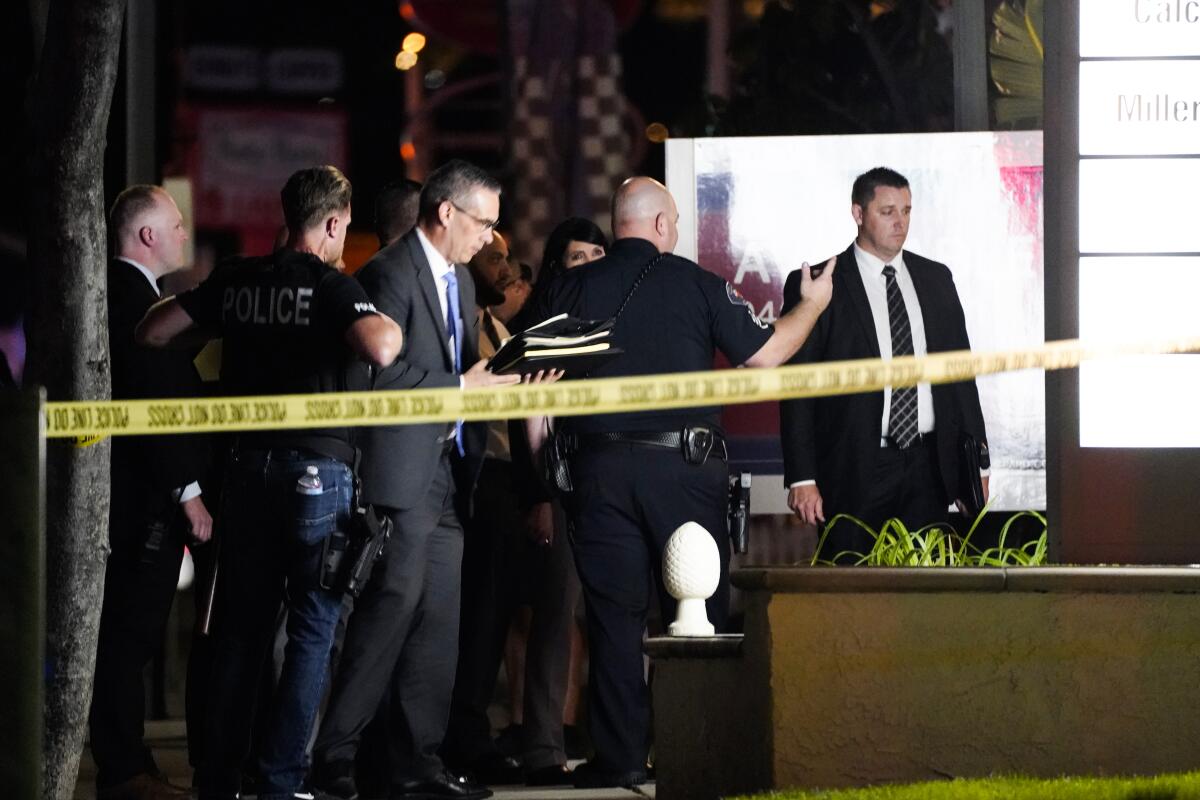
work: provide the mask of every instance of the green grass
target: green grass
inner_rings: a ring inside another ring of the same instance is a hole
[[[1157,800],[1200,800],[1200,772],[1140,778],[1112,778],[1070,777],[1050,780],[1012,777],[946,781],[915,784],[882,786],[858,789],[773,792],[753,796],[742,800]]]

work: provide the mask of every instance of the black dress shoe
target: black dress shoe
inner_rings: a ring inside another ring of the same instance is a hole
[[[311,784],[318,790],[341,800],[356,800],[359,796],[353,775],[354,767],[353,761],[347,760],[326,762],[316,762],[313,767]]]
[[[527,771],[525,775],[525,782],[527,786],[548,786],[571,785],[574,779],[572,771],[565,765],[557,764]]]
[[[644,769],[622,772],[603,769],[590,762],[577,766],[573,772],[573,781],[576,788],[586,789],[601,788],[632,788],[647,782],[648,778]]]
[[[587,734],[583,727],[578,725],[563,725],[564,747],[568,759],[584,759],[588,756],[590,749],[590,742]]]
[[[391,800],[442,800],[447,797],[457,800],[483,800],[492,796],[492,791],[463,777],[456,776],[444,769],[439,775],[420,781],[410,781],[393,787],[390,796]]]
[[[515,723],[507,726],[499,732],[495,739],[495,746],[505,755],[516,757],[520,755],[524,748],[523,741],[523,726]]]
[[[507,756],[498,751],[484,756],[466,765],[465,771],[475,780],[483,784],[494,785],[518,784],[524,781],[524,774],[521,762],[513,757]]]

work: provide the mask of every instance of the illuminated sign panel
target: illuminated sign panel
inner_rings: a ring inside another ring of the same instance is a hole
[[[1080,0],[1080,56],[1085,58],[1200,56],[1200,0]]]
[[[1195,303],[1200,296],[1200,226],[1195,197],[1200,181],[1200,0],[1080,0],[1079,127],[1079,335],[1086,340],[1115,343],[1178,333],[1195,334],[1200,325]],[[1194,408],[1200,393],[1200,355],[1114,359],[1087,363],[1080,371],[1080,444],[1085,447],[1200,447],[1200,424]]]
[[[1172,59],[1135,61],[1086,61],[1080,64],[1079,87],[1081,117],[1079,151],[1081,155],[1165,155],[1200,154],[1200,59],[1182,62]]]
[[[1080,423],[1081,443],[1111,447],[1200,447],[1200,426],[1192,422],[1200,390],[1200,355],[1165,355],[1127,358],[1085,363],[1080,369],[1081,406]],[[1080,301],[1080,337],[1091,342],[1118,344],[1131,338],[1155,338],[1196,333],[1196,298],[1200,297],[1200,257],[1147,256],[1143,257],[1085,257],[1080,259],[1079,285]]]
[[[1079,166],[1079,245],[1081,253],[1200,253],[1200,159],[1169,159],[1165,158],[1107,159],[1083,159]]]

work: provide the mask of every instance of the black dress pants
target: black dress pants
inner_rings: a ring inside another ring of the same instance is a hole
[[[515,538],[522,535],[523,526],[513,485],[511,462],[489,458],[484,460],[475,488],[471,517],[466,521],[462,575],[462,599],[458,663],[444,753],[451,763],[467,766],[481,758],[497,753],[487,712],[494,689],[508,627],[517,600]]]
[[[177,505],[166,499],[147,510],[147,499],[125,499],[114,495],[110,527],[111,552],[106,567],[104,595],[99,633],[93,698],[89,720],[91,749],[97,766],[97,787],[104,788],[119,784],[139,774],[156,772],[155,762],[143,741],[145,708],[144,668],[160,647],[177,584],[185,540],[184,517]]]
[[[324,764],[354,760],[363,730],[374,717],[387,688],[391,688],[390,713],[387,722],[392,783],[430,779],[444,768],[438,753],[446,731],[457,660],[463,532],[454,507],[454,492],[448,455],[439,461],[429,492],[420,504],[410,509],[387,509],[394,525],[393,534],[362,595],[357,599],[347,626],[343,652],[324,719],[314,747],[314,761]]]
[[[446,744],[447,757],[466,766],[487,755],[498,753],[487,713],[493,694],[509,625],[521,600],[528,599],[533,612],[526,659],[523,730],[525,767],[535,769],[566,763],[562,725],[569,657],[569,639],[574,597],[569,544],[560,536],[548,547],[535,546],[527,537],[513,481],[513,466],[509,461],[485,459],[478,481],[464,549],[459,661]]]
[[[555,538],[548,547],[534,545],[527,537],[521,542],[520,552],[528,586],[525,595],[533,610],[526,652],[522,736],[522,757],[526,768],[533,770],[566,763],[563,718],[570,662],[570,639],[580,582],[574,569],[571,547],[561,509],[555,504]]]
[[[643,671],[643,640],[652,582],[659,593],[664,620],[673,620],[676,603],[663,589],[661,575],[662,552],[671,534],[684,522],[695,521],[710,532],[717,544],[721,560],[721,580],[716,593],[707,602],[709,619],[720,632],[728,618],[729,596],[728,569],[730,554],[727,526],[728,469],[726,463],[712,456],[702,465],[687,464],[677,450],[622,443],[610,443],[589,447],[570,459],[575,491],[566,502],[573,530],[572,544],[585,598],[590,648],[589,697],[589,725],[599,770],[624,773],[644,770],[650,740],[650,699]]]
[[[879,449],[873,473],[873,481],[860,507],[855,509],[840,509],[860,519],[877,532],[888,519],[898,518],[910,532],[934,523],[947,523],[949,502],[946,498],[937,461],[937,448],[934,440],[930,437],[903,450],[890,445]],[[867,532],[849,520],[842,520],[831,529],[821,550],[821,558],[831,558],[840,553],[866,554],[873,548],[874,540]],[[858,560],[857,554],[836,559],[838,563],[851,564]],[[837,511],[827,510],[827,519],[832,519]]]

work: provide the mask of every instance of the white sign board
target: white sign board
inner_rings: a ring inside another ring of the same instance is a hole
[[[1194,307],[1200,292],[1200,232],[1195,195],[1200,173],[1200,0],[1080,0],[1079,127],[1079,314],[1081,338],[1112,343],[1172,334],[1197,334],[1200,326]],[[1200,415],[1195,414],[1195,398],[1200,396],[1200,356],[1176,355],[1091,362],[1080,369],[1080,444],[1086,447],[1200,447]]]
[[[1025,348],[1044,341],[1042,186],[1042,141],[1040,131],[924,134],[682,139],[667,144],[667,181],[681,212],[678,252],[730,281],[765,321],[779,314],[785,276],[804,262],[816,263],[845,250],[858,232],[851,214],[850,190],[856,176],[877,165],[891,166],[910,180],[914,210],[906,249],[949,265],[963,305],[972,346],[979,351]],[[1045,405],[1043,373],[1036,370],[984,377],[978,383],[992,457],[993,510],[1045,508]],[[778,450],[778,411],[768,406],[729,406],[724,421],[728,433]],[[755,512],[786,512],[782,480],[767,473],[755,483]]]

